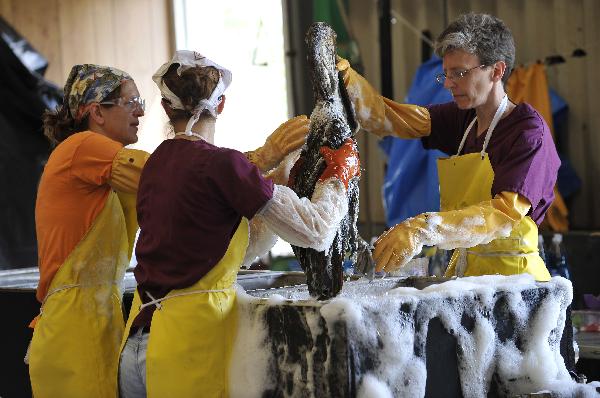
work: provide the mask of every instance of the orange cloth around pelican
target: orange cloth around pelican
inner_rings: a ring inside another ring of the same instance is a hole
[[[35,212],[40,278],[36,295],[40,302],[44,300],[53,277],[72,251],[84,237],[103,208],[112,188],[130,193],[136,192],[141,170],[148,156],[147,152],[123,148],[121,144],[103,135],[89,131],[85,131],[70,136],[54,149],[46,165],[39,185]]]

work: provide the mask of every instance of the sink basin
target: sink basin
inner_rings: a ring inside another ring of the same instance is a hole
[[[240,270],[237,281],[246,291],[259,291],[269,289],[301,285],[306,283],[306,275],[302,272],[265,271],[257,270]],[[13,270],[0,271],[0,288],[6,288],[24,290],[36,290],[39,279],[39,273],[37,267]],[[131,267],[126,273],[123,282],[123,287],[125,294],[132,294],[136,286],[136,282]]]
[[[0,288],[11,288],[34,289],[37,287],[39,278],[38,268],[36,266],[31,268],[26,268],[14,270],[6,270],[0,271]]]

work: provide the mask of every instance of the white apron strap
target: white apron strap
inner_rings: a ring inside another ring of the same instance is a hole
[[[464,144],[468,135],[468,134],[473,126],[477,120],[477,117],[475,117],[471,122],[467,128],[464,133],[457,152],[455,156],[454,154],[454,157],[459,156],[464,146]]]
[[[459,277],[463,277],[467,267],[467,253],[465,249],[463,248],[457,248],[458,255],[457,257],[455,269],[455,275]]]
[[[486,152],[487,147],[491,138],[492,133],[497,125],[500,119],[504,113],[508,105],[508,98],[506,94],[505,94],[494,116],[486,134],[484,142],[481,153],[482,159]]]
[[[190,130],[188,133],[182,132],[175,133],[175,136],[193,136],[198,138],[202,140],[204,140],[204,137],[201,135]]]
[[[64,285],[54,289],[48,292],[45,297],[40,306],[39,317],[43,316],[43,309],[46,302],[51,296],[59,292],[67,290],[74,288],[78,288],[83,286],[81,283],[74,284]],[[25,364],[29,365],[29,353],[30,351],[31,341],[30,339],[26,352],[24,359]],[[110,284],[113,285],[117,283],[115,282]],[[99,285],[104,285],[103,283]]]
[[[224,292],[234,290],[233,287],[229,287],[229,288],[213,290],[196,290],[187,292],[177,293],[172,295],[168,295],[162,298],[156,299],[147,291],[145,292],[147,296],[152,300],[147,303],[142,303],[139,308],[140,311],[146,307],[153,305],[155,305],[158,310],[162,310],[162,306],[160,303],[165,300],[177,297],[198,294],[213,293]]]
[[[487,131],[484,142],[481,152],[481,157],[483,158],[492,135],[492,133],[506,109],[508,104],[508,98],[506,94],[502,100],[497,110]],[[477,120],[476,116],[471,122],[467,128],[464,133],[457,152],[455,156],[459,156],[464,146],[468,134]]]
[[[44,305],[49,298],[53,295],[59,292],[70,289],[75,288],[94,286],[94,287],[101,286],[106,286],[117,285],[116,281],[108,283],[90,284],[83,284],[79,283],[66,285],[61,286],[52,290],[52,291],[48,292],[41,304],[40,309],[40,317],[43,313],[43,309]]]

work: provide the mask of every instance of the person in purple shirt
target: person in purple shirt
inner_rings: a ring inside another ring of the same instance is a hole
[[[324,250],[331,245],[340,221],[347,212],[346,192],[349,179],[359,173],[358,154],[350,140],[337,150],[324,150],[327,166],[316,186],[312,199],[300,198],[286,185],[294,159],[293,151],[302,144],[308,131],[308,121],[305,116],[292,119],[276,130],[259,149],[247,154],[214,145],[215,123],[225,104],[224,92],[231,80],[231,72],[196,52],[178,50],[172,60],[161,67],[153,77],[163,96],[162,104],[175,133],[174,138],[164,141],[148,159],[141,176],[137,202],[138,221],[141,229],[136,248],[137,265],[134,272],[138,284],[125,332],[119,370],[120,397],[217,397],[228,396],[228,362],[236,331],[236,296],[234,283],[241,264],[250,262],[270,249],[276,240],[275,234],[298,246]],[[275,166],[268,179],[261,175]]]
[[[375,244],[374,256],[377,270],[393,271],[402,267],[426,245],[456,250],[445,275],[470,276],[492,274],[510,274],[529,273],[540,281],[548,280],[550,276],[537,250],[538,227],[554,197],[553,192],[560,162],[547,124],[536,110],[526,103],[516,104],[508,99],[504,86],[514,66],[515,50],[512,33],[501,20],[491,15],[470,13],[460,16],[441,33],[436,42],[435,51],[443,60],[443,73],[435,79],[452,93],[454,102],[424,107],[398,103],[383,97],[342,58],[337,61],[362,128],[379,136],[394,135],[403,138],[421,138],[424,148],[439,149],[451,156],[438,161],[441,207],[441,212],[424,213],[401,222],[380,236]]]

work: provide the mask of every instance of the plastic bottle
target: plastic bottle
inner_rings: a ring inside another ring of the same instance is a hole
[[[442,277],[448,264],[447,251],[436,247],[434,247],[435,251],[431,256],[429,267],[429,275],[432,276]]]
[[[545,254],[544,241],[543,235],[539,234],[538,237],[538,248],[539,254],[545,264],[548,266],[546,252]]]
[[[552,238],[551,247],[547,256],[548,261],[547,266],[549,271],[552,276],[561,276],[567,279],[570,279],[570,274],[566,258],[566,253],[564,248],[562,244],[563,240],[563,236],[559,233],[555,233]]]

